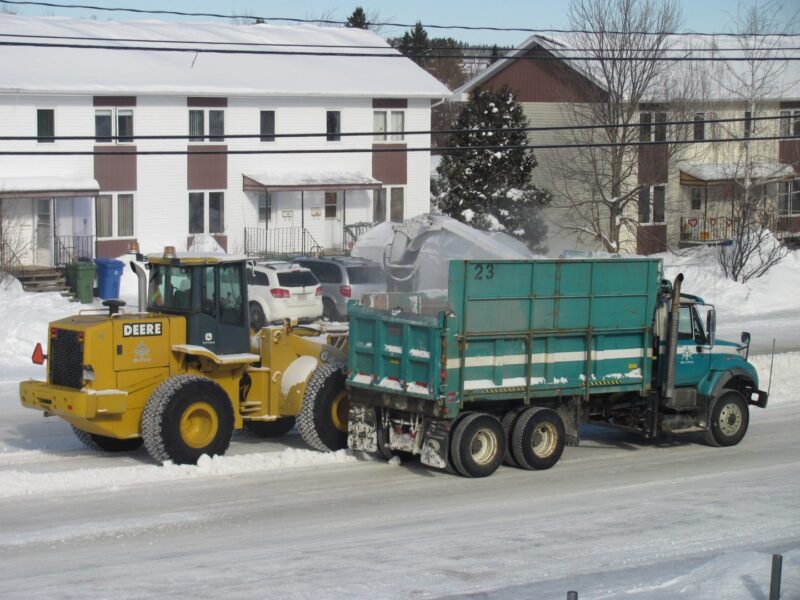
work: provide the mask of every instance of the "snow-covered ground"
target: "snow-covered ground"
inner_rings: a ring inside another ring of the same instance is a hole
[[[45,375],[29,361],[34,344],[46,340],[48,322],[82,308],[54,294],[26,294],[13,283],[0,289],[0,588],[2,598],[108,597],[121,598],[183,597],[368,598],[565,598],[567,590],[579,590],[581,599],[767,598],[771,553],[784,554],[783,598],[800,598],[800,466],[794,441],[800,424],[800,329],[800,253],[795,252],[769,275],[744,285],[723,281],[703,256],[665,257],[668,277],[680,270],[687,276],[684,289],[717,304],[720,337],[737,339],[741,328],[753,333],[753,360],[766,386],[773,358],[766,351],[776,337],[770,404],[766,410],[752,409],[749,435],[736,448],[709,448],[693,437],[675,442],[646,442],[626,432],[587,427],[580,448],[568,448],[559,464],[550,471],[531,473],[504,467],[487,480],[468,480],[411,464],[400,467],[342,452],[326,455],[307,450],[296,433],[278,441],[264,441],[239,431],[227,456],[204,459],[198,466],[153,466],[144,451],[112,456],[84,449],[64,422],[20,407],[15,384],[21,379]],[[135,277],[124,279],[122,295],[135,305]]]

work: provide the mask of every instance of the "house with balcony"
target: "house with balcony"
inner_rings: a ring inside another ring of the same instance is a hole
[[[0,33],[33,44],[0,48],[0,197],[2,263],[8,268],[21,265],[59,266],[81,258],[120,256],[134,240],[147,253],[171,244],[180,250],[209,244],[210,238],[228,252],[294,252],[347,249],[357,224],[400,220],[430,209],[429,135],[405,133],[430,130],[431,103],[450,95],[446,87],[368,30],[311,26],[235,25],[212,23],[116,22],[0,14]]]
[[[636,155],[630,175],[639,195],[624,216],[631,226],[623,230],[622,249],[646,255],[688,245],[725,243],[731,236],[733,200],[746,184],[750,195],[760,199],[775,214],[769,225],[777,237],[790,242],[800,240],[800,63],[789,60],[777,85],[781,92],[760,99],[755,109],[718,86],[704,85],[702,96],[691,97],[678,118],[668,105],[657,100],[639,106],[638,140],[644,142],[669,142],[677,134],[670,122],[679,118],[691,124],[682,126],[680,159],[675,159],[663,144],[642,145],[632,151]],[[576,124],[569,114],[591,112],[575,108],[598,100],[606,92],[602,83],[570,58],[580,51],[564,37],[533,35],[508,55],[454,91],[453,100],[465,102],[474,91],[509,86],[522,106],[531,127],[556,127]],[[561,186],[580,186],[579,182],[565,180],[563,163],[581,159],[575,150],[547,148],[534,150],[538,163],[532,174],[538,187],[557,193]],[[553,145],[576,143],[569,130],[529,131],[531,145]],[[707,48],[709,41],[699,36],[675,40],[678,47]],[[565,214],[556,209],[548,212],[552,231],[565,222]],[[797,52],[791,47],[782,52],[785,57]],[[718,123],[721,119],[740,119],[734,123]],[[735,45],[735,41],[718,40],[721,45]],[[570,239],[567,243],[578,247],[582,242]],[[569,231],[564,231],[561,239],[569,239]],[[721,138],[725,143],[706,143]],[[732,63],[737,69],[745,63]],[[774,117],[764,121],[757,117]]]

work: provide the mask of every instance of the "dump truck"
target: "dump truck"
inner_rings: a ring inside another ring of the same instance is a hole
[[[222,455],[229,445],[234,430],[244,427],[260,437],[279,437],[296,425],[305,442],[319,451],[336,450],[346,446],[347,395],[344,385],[346,333],[287,324],[250,331],[245,256],[176,254],[171,246],[162,255],[140,256],[131,266],[139,276],[139,311],[125,313],[123,300],[105,300],[106,309],[85,311],[49,324],[47,353],[38,343],[33,356],[34,363],[47,364],[47,380],[20,382],[21,404],[65,419],[85,445],[110,452],[134,450],[143,443],[155,462],[196,463],[201,455]]]
[[[489,476],[503,463],[537,471],[555,466],[566,446],[579,444],[581,424],[607,424],[639,432],[646,438],[697,431],[713,446],[731,446],[743,439],[749,423],[749,406],[766,407],[768,394],[760,389],[757,371],[747,360],[750,335],[744,332],[740,344],[715,339],[716,310],[699,297],[681,293],[682,274],[672,282],[662,280],[662,261],[645,257],[572,260],[453,260],[449,262],[448,287],[441,293],[386,294],[349,307],[350,317],[347,384],[350,394],[348,447],[389,457],[398,452],[417,454],[424,465],[454,471],[466,477]]]

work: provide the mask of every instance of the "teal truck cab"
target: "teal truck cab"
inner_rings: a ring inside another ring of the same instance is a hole
[[[435,293],[382,294],[351,305],[347,384],[350,394],[348,444],[351,449],[390,456],[398,451],[419,455],[424,465],[456,471],[467,478],[491,475],[502,462],[526,469],[548,469],[557,463],[566,444],[578,445],[582,423],[603,423],[638,431],[647,438],[701,431],[711,446],[736,445],[747,432],[750,405],[766,407],[768,394],[760,390],[757,371],[747,360],[750,334],[743,333],[741,345],[715,339],[716,312],[699,297],[681,293],[682,274],[673,282],[663,281],[661,260],[644,258],[584,260],[450,261],[448,290]]]

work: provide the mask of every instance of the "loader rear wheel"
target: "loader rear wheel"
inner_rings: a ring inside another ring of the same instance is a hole
[[[347,429],[349,402],[345,382],[344,365],[339,363],[323,364],[315,370],[306,387],[300,413],[297,418],[297,427],[305,443],[314,449],[325,452],[334,451],[345,448],[347,444]]]
[[[706,441],[710,446],[723,447],[736,445],[741,441],[746,433],[749,422],[749,412],[747,404],[741,394],[734,390],[728,390],[716,400],[712,409],[709,422],[709,428],[705,436]]]
[[[142,438],[119,439],[90,433],[79,429],[74,426],[71,426],[77,438],[87,447],[94,450],[100,450],[108,452],[128,452],[136,450],[141,446],[143,442]]]
[[[541,407],[526,409],[518,418],[513,427],[511,450],[516,461],[520,467],[531,470],[542,470],[549,469],[557,463],[563,452],[565,444],[565,428],[561,417],[553,410]]]
[[[501,423],[494,417],[487,414],[475,413],[467,416],[460,420],[454,430],[451,443],[451,456],[455,469],[462,475],[466,477],[486,477],[495,472],[502,462],[506,443],[505,435]]]
[[[265,438],[277,438],[286,435],[295,425],[295,417],[285,417],[270,421],[263,421],[245,420],[244,425],[247,430],[258,437]]]
[[[171,461],[180,464],[195,464],[202,455],[223,455],[228,448],[232,434],[233,424],[233,412],[231,403],[225,391],[216,383],[209,379],[196,376],[182,375],[168,379],[158,386],[151,395],[142,414],[141,430],[145,446],[153,459],[160,463]]]

